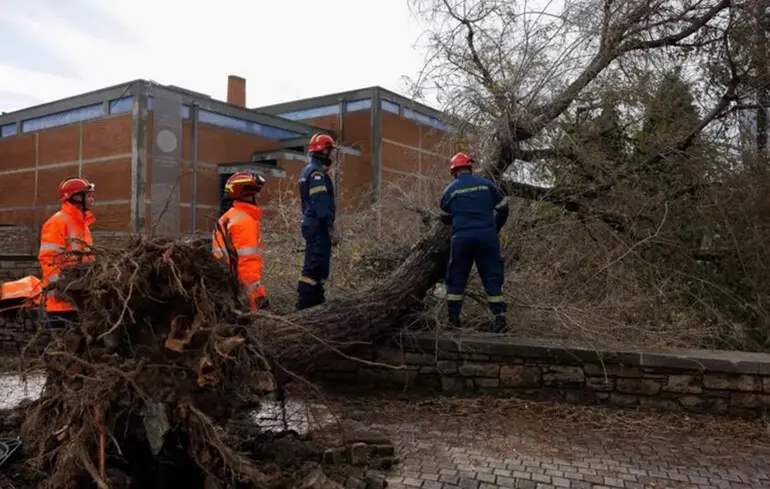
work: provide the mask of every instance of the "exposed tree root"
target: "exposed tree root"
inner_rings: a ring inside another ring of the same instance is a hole
[[[287,467],[287,461],[266,463],[262,455],[239,448],[245,442],[224,428],[237,411],[277,389],[273,366],[280,363],[282,372],[290,372],[321,354],[345,347],[344,339],[367,340],[392,321],[388,314],[375,310],[375,304],[358,299],[358,313],[337,305],[286,317],[247,313],[232,271],[211,257],[210,244],[203,240],[174,240],[147,236],[136,238],[126,250],[97,249],[98,261],[66,269],[56,287],[73,300],[81,314],[77,323],[65,330],[53,332],[42,356],[49,379],[42,398],[28,412],[21,431],[25,444],[27,476],[43,487],[62,489],[136,487],[151,483],[141,473],[150,471],[150,466],[173,465],[188,487],[224,487],[335,487],[336,482],[319,473],[324,452],[322,448],[290,450],[293,455],[304,454],[304,459]],[[267,435],[258,432],[247,435],[256,444]],[[374,323],[362,320],[364,311],[372,315]],[[401,312],[404,300],[393,302]],[[396,291],[390,291],[388,299],[397,299]]]

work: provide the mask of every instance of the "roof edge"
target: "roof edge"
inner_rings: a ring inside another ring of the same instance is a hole
[[[373,98],[374,91],[379,91],[382,97],[388,100],[399,104],[410,109],[419,111],[426,115],[434,117],[450,122],[458,122],[453,116],[441,110],[390,90],[378,85],[363,88],[322,95],[256,107],[251,110],[272,114],[284,113],[313,108],[321,106],[337,104],[343,101],[352,101],[364,98]]]

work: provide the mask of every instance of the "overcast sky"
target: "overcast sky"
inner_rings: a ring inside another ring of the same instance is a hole
[[[139,78],[180,86],[225,100],[227,75],[234,74],[247,78],[247,104],[252,107],[376,85],[404,94],[403,75],[415,77],[422,64],[423,53],[414,43],[422,44],[420,23],[411,16],[406,0],[277,0],[221,0],[193,2],[177,0],[0,0],[0,110],[7,112]]]

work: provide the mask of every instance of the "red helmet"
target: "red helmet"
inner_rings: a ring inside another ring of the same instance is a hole
[[[474,160],[464,153],[460,152],[455,155],[450,161],[450,172],[454,172],[456,170],[460,168],[465,168],[472,169]]]
[[[78,177],[71,177],[62,181],[59,186],[59,197],[60,201],[64,202],[70,199],[74,195],[80,193],[93,192],[95,189],[95,185],[87,181],[86,179]]]
[[[333,149],[337,147],[334,139],[330,136],[326,134],[316,133],[311,137],[308,148],[308,152],[320,152],[329,149]]]
[[[239,172],[232,175],[227,181],[225,185],[225,192],[228,198],[235,200],[252,197],[261,190],[265,183],[264,177],[250,172]]]

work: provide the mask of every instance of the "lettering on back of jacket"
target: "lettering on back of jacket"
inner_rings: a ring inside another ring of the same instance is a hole
[[[441,220],[444,224],[452,225],[452,235],[475,235],[479,233],[498,233],[507,220],[509,213],[508,202],[498,187],[490,180],[480,176],[471,174],[462,174],[448,185],[445,189],[440,200]]]

